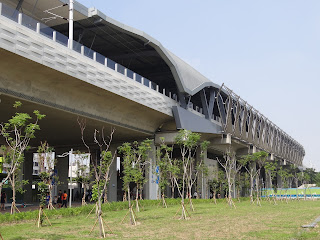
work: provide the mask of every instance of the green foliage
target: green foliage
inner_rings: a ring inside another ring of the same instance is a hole
[[[264,167],[266,171],[266,172],[270,177],[271,183],[270,181],[271,186],[270,186],[272,189],[272,184],[273,178],[274,180],[277,175],[278,169],[277,165],[278,167],[278,162],[276,161],[272,162],[267,162],[265,163]]]
[[[148,156],[149,151],[151,150],[151,146],[152,140],[146,139],[140,143],[136,141],[132,143],[125,143],[121,145],[118,149],[123,156],[123,163],[122,161],[123,169],[123,190],[127,190],[129,187],[129,183],[133,182],[141,186],[145,183],[145,166],[147,162]]]
[[[77,167],[76,178],[75,176],[74,181],[83,184],[89,184],[90,182],[90,172],[89,165],[88,167],[85,163],[85,161],[89,160],[89,156],[84,153],[80,152],[81,151],[76,151],[75,154],[79,156],[76,161]]]
[[[309,177],[308,181],[307,182],[311,184],[317,184],[315,185],[320,186],[320,173],[315,171],[315,169],[311,168],[306,168],[304,172],[305,175],[306,173]]]
[[[95,179],[93,183],[94,183],[92,189],[92,200],[94,201],[98,201],[100,197],[101,198],[104,191],[106,191],[106,187],[108,183],[109,179],[109,175],[110,167],[113,161],[114,157],[114,156],[111,151],[107,150],[102,150],[100,156],[100,163],[94,167],[95,171]],[[87,181],[88,180],[90,179],[90,176],[84,176],[83,180]]]
[[[46,199],[48,191],[48,184],[47,184],[44,182],[40,181],[39,183],[38,181],[38,190],[39,194],[38,194],[40,202],[40,206],[43,206],[43,208],[46,204]]]
[[[39,160],[38,165],[39,163],[39,176],[41,180],[38,184],[38,186],[39,194],[38,194],[40,201],[40,206],[45,206],[46,202],[47,194],[50,196],[49,203],[52,203],[52,198],[53,198],[51,190],[52,190],[54,181],[58,181],[58,176],[54,176],[54,166],[56,165],[56,161],[52,156],[52,152],[55,150],[46,142],[41,143],[41,144],[38,148],[37,153],[38,151]]]
[[[7,170],[9,178],[11,174],[17,174],[17,170],[21,167],[21,163],[22,163],[24,159],[23,154],[26,149],[28,149],[29,145],[30,139],[35,138],[35,132],[40,129],[38,121],[42,119],[46,116],[41,114],[36,109],[33,114],[36,116],[32,117],[26,113],[21,113],[17,112],[5,123],[0,124],[0,134],[5,138],[7,145],[0,146],[4,154],[4,162],[10,166]],[[22,106],[22,102],[16,101],[13,106],[16,109]]]
[[[292,174],[289,171],[289,170],[285,168],[284,169],[281,165],[279,169],[277,172],[281,177],[283,185],[284,188],[288,188],[289,187],[288,185],[288,181],[291,176],[292,178]]]
[[[199,171],[205,176],[209,175],[208,174],[208,169],[205,165],[203,160],[204,158],[204,154],[209,144],[209,141],[200,141],[201,137],[200,133],[194,133],[188,130],[180,130],[174,140],[174,144],[178,145],[180,149],[181,157],[179,158],[173,158],[173,146],[168,146],[165,142],[165,138],[160,138],[160,148],[157,153],[158,165],[160,169],[160,173],[159,178],[160,181],[159,186],[163,193],[165,187],[168,183],[168,178],[171,178],[171,181],[175,183],[175,185],[178,189],[180,196],[184,198],[185,187],[186,185],[191,195],[191,189],[197,178]],[[200,150],[200,158],[198,162],[196,162],[196,156],[197,150]]]

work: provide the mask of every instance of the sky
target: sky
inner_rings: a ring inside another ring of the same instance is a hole
[[[301,144],[305,149],[304,165],[320,171],[320,159],[318,151],[320,147],[320,97],[320,0],[314,0],[220,0],[163,0],[159,1],[151,0],[77,0],[87,7],[95,7],[108,16],[125,24],[143,31],[161,42],[163,46],[184,60],[212,81],[218,84],[224,84],[231,89]]]

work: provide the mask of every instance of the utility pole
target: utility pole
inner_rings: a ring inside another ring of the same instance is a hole
[[[73,149],[72,149],[68,152],[66,152],[60,155],[57,155],[57,157],[61,157],[63,158],[67,156],[69,157],[69,166],[70,168],[68,170],[68,176],[70,172],[70,182],[68,182],[68,189],[70,184],[69,198],[69,206],[71,209],[72,203],[72,190],[73,186],[72,181],[73,183],[72,176],[72,172],[73,174],[72,168],[72,164],[74,160],[73,151]]]
[[[72,49],[73,49],[73,24],[74,16],[73,18],[74,8],[73,10],[74,6],[74,0],[69,0],[69,48]]]
[[[70,186],[69,201],[69,206],[71,209],[72,205],[72,193],[73,185],[72,174],[73,176],[72,165],[74,160],[73,157],[73,149],[71,149],[71,151],[69,153],[69,157],[70,173],[71,171],[70,178]]]

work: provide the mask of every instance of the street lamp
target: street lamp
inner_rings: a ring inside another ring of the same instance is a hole
[[[72,149],[68,152],[66,152],[60,155],[57,155],[57,157],[64,157],[69,156],[69,160],[70,172],[70,183],[69,200],[69,206],[71,209],[72,203],[72,186],[73,188],[72,181],[72,171],[73,155],[73,149]]]

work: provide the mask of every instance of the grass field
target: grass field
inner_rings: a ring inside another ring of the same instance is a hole
[[[146,206],[143,211],[137,213],[138,219],[138,226],[131,226],[127,218],[123,224],[119,223],[126,214],[126,210],[113,211],[105,211],[104,218],[113,231],[113,234],[108,234],[108,239],[320,239],[320,232],[319,228],[309,229],[302,229],[301,225],[307,224],[311,222],[320,215],[320,201],[290,201],[288,205],[284,201],[274,205],[264,201],[262,203],[262,207],[250,205],[250,201],[236,202],[237,209],[230,209],[222,199],[217,205],[204,201],[198,201],[195,205],[196,211],[191,213],[191,218],[188,220],[178,220],[178,218],[173,218],[180,205],[172,205],[167,209],[155,206]],[[98,226],[90,235],[89,233],[96,219],[92,213],[87,219],[85,214],[67,217],[57,214],[50,217],[53,226],[45,226],[38,229],[35,225],[35,221],[30,220],[17,223],[1,223],[0,228],[0,232],[5,240],[12,239],[97,239],[99,235]]]
[[[277,189],[277,192],[275,193],[276,192],[272,189],[266,189],[262,190],[262,195],[268,194],[267,195],[275,194],[278,196],[281,194],[282,195],[291,195],[295,197],[297,193],[301,199],[302,198],[303,198],[305,193],[308,196],[306,197],[311,197],[311,195],[319,197],[320,195],[320,188],[316,187],[311,187],[313,188],[306,188],[308,189],[302,188],[304,189],[289,188]]]

